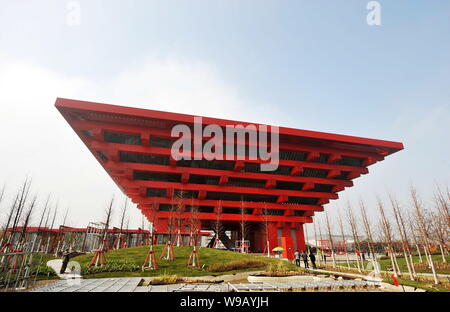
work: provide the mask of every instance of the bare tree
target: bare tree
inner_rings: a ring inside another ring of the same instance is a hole
[[[11,235],[9,236],[8,243],[12,244],[13,242],[13,238],[14,234],[22,216],[23,211],[28,199],[31,183],[31,181],[27,177],[22,185],[21,189],[19,191],[20,194],[18,198],[17,204],[14,215],[13,220],[11,232]]]
[[[45,203],[44,208],[41,213],[41,215],[38,226],[36,236],[33,243],[33,250],[36,243],[36,241],[40,233],[41,228],[43,224],[46,213],[49,203],[50,199],[50,195],[48,195],[48,196]],[[38,249],[40,249],[40,242],[38,245]],[[42,237],[41,240],[42,242]]]
[[[263,203],[262,219],[263,229],[265,237],[265,249],[267,249],[267,257],[270,257],[271,246],[270,245],[270,217],[272,213],[272,210],[268,209],[266,203]]]
[[[353,213],[353,212],[349,202],[347,205],[347,222],[349,223],[351,230],[354,242],[354,245],[358,251],[359,253],[361,250],[361,246],[359,237],[358,232],[357,222]],[[358,255],[355,251],[358,270],[360,273],[364,267],[364,264],[362,260]],[[360,266],[360,262],[361,260],[361,264]]]
[[[50,200],[50,196],[49,194],[45,203],[43,211],[42,210],[37,230],[36,235],[33,240],[31,251],[34,252],[36,244],[36,242],[40,233],[41,227],[43,225],[44,217],[45,217],[48,206]],[[36,281],[38,273],[39,273],[39,267],[41,266],[43,259],[43,254],[41,254],[37,271],[36,269],[35,277],[35,281]],[[29,271],[32,265],[33,256],[32,252],[28,261],[27,271]],[[42,243],[42,236],[37,246],[38,251],[40,251],[41,241]]]
[[[341,216],[341,215],[338,211],[338,217],[340,230],[342,238],[343,243],[345,247],[345,252],[347,264],[348,268],[351,268],[347,249],[347,242],[345,236],[343,224]]]
[[[50,225],[49,230],[53,229],[55,222],[58,209],[59,202],[58,200],[54,209],[54,212],[51,224]],[[47,244],[45,249],[45,253],[48,253],[49,251],[50,244],[51,238],[50,231],[47,240]],[[52,244],[52,246],[54,242],[53,240]]]
[[[119,232],[119,236],[117,239],[117,243],[115,247],[116,249],[120,249],[123,244],[124,236],[123,232],[123,228],[125,220],[127,210],[128,202],[128,197],[125,197],[125,201],[123,206],[121,210],[121,214]]]
[[[155,231],[155,225],[158,213],[157,209],[158,205],[156,199],[154,199],[152,204],[151,209],[147,217],[149,222],[151,223],[150,234],[150,247],[146,258],[142,267],[142,270],[148,269],[152,270],[156,270],[157,266],[156,258],[154,252],[153,248]]]
[[[151,224],[151,230],[150,234],[151,238],[151,244],[150,242],[151,248],[154,243],[156,230],[156,225],[158,218],[158,204],[155,198],[153,201],[152,208],[148,217],[148,219]]]
[[[244,206],[244,202],[242,197],[241,196],[240,214],[240,218],[239,225],[240,223],[241,240],[241,248],[240,248],[242,253],[245,253],[245,240],[247,236],[247,227],[248,229],[247,218],[246,209]]]
[[[372,257],[372,263],[374,267],[374,272],[376,276],[380,275],[379,265],[377,260],[376,259],[376,255],[373,246],[373,238],[372,233],[371,226],[368,219],[366,211],[365,206],[362,200],[360,200],[360,206],[361,214],[362,218],[368,245],[369,251],[371,253]]]
[[[419,263],[423,263],[422,255],[419,243],[418,235],[415,227],[414,226],[414,218],[412,214],[409,214],[407,218],[408,218],[408,223],[409,227],[410,235],[413,239],[414,244],[416,248],[417,253],[419,257]]]
[[[183,222],[184,204],[183,200],[184,196],[184,192],[182,189],[179,193],[178,191],[175,209],[175,216],[176,236],[175,234],[176,240],[176,246],[179,247],[182,245],[182,230]]]
[[[400,270],[397,262],[396,255],[393,243],[393,237],[391,225],[386,216],[384,209],[384,207],[380,199],[378,198],[377,200],[380,214],[381,218],[381,222],[382,232],[384,235],[384,239],[387,245],[387,249],[390,257],[394,274],[397,277],[401,275],[401,271]]]
[[[1,189],[0,192],[0,205],[2,201],[5,193],[6,185],[7,184],[4,184]]]
[[[22,230],[19,238],[18,243],[19,248],[22,248],[25,244],[25,238],[28,226],[30,224],[32,215],[34,209],[36,204],[37,196],[35,195],[29,204],[27,212],[25,214],[25,218],[22,226]]]
[[[190,234],[190,244],[195,247],[197,244],[201,225],[199,219],[199,209],[197,205],[194,205],[194,200],[195,199],[191,198],[191,206],[189,222]]]
[[[304,232],[305,242],[306,250],[307,254],[310,254],[310,248],[308,243],[308,239],[307,224],[305,223],[304,225],[303,223],[304,229],[305,234]]]
[[[332,232],[331,227],[328,216],[328,214],[325,210],[326,224],[326,226],[329,239],[330,243],[331,252],[332,256],[332,261],[333,267],[336,267],[336,260],[335,256],[334,247],[332,236]]]
[[[104,224],[105,224],[101,246],[102,250],[103,250],[106,248],[105,244],[107,240],[109,227],[111,222],[113,211],[114,200],[114,196],[113,196],[108,207],[105,211],[105,220]]]
[[[62,223],[56,236],[57,236],[57,246],[55,254],[56,255],[60,252],[64,252],[64,251],[66,247],[66,243],[70,243],[71,235],[69,235],[69,241],[67,241],[66,233],[65,230],[65,226],[67,221],[69,210],[69,208],[67,208],[65,213],[63,219]]]
[[[128,202],[128,197],[125,197],[124,207],[123,205],[121,212],[120,227],[120,231],[124,230],[123,229],[125,219],[127,210]]]
[[[437,209],[438,209],[440,213],[439,213],[442,217],[447,223],[447,227],[450,227],[450,190],[447,186],[447,189],[445,193],[438,185],[436,188],[435,197],[435,201],[437,205]]]
[[[215,234],[214,243],[213,247],[217,248],[219,240],[219,237],[223,230],[222,221],[222,215],[223,211],[222,202],[220,199],[216,207],[215,211],[214,230]]]
[[[171,199],[171,204],[169,212],[167,221],[168,241],[172,242],[174,238],[174,236],[176,229],[175,230],[176,224],[176,206],[174,192],[173,193]]]
[[[414,281],[416,276],[414,266],[411,255],[408,242],[407,235],[403,219],[399,203],[394,196],[390,194],[389,196],[392,210],[396,223],[398,232],[400,236],[403,254],[407,267],[409,275],[411,280]]]
[[[321,245],[322,246],[323,241],[322,232],[322,228],[319,221],[317,221],[318,224],[319,234]],[[326,263],[325,254],[323,250],[320,250],[320,248],[318,249],[323,257],[324,263],[325,265]]]
[[[63,226],[65,226],[67,221],[69,210],[69,206],[66,210],[62,223]]]
[[[42,237],[40,249],[42,249],[42,253],[46,253],[46,246],[49,244],[47,243],[46,245],[45,240],[47,239],[48,241],[50,235],[48,230],[50,214],[51,214],[51,209],[50,207],[47,211],[46,217],[44,225],[45,230]]]
[[[321,257],[319,255],[318,243],[317,236],[316,224],[313,221],[314,231],[315,245],[317,257],[319,267],[321,264]]]
[[[129,236],[128,232],[129,228],[130,218],[128,215],[127,220],[125,224],[125,228],[127,233],[126,237],[126,241],[125,243],[126,247],[128,247],[130,242],[129,241]]]
[[[108,207],[105,211],[105,219],[103,231],[102,235],[101,240],[99,243],[99,246],[95,252],[93,257],[89,264],[91,266],[102,266],[106,264],[106,258],[105,253],[107,250],[108,230],[112,219],[113,211],[114,200],[114,196],[113,196]]]
[[[423,215],[423,206],[419,198],[415,189],[411,185],[411,196],[413,204],[415,211],[416,223],[419,227],[420,234],[423,242],[425,254],[427,258],[432,271],[434,282],[435,284],[439,284],[439,281],[436,272],[433,260],[431,255],[430,244],[430,239],[428,231],[427,231],[425,219]]]
[[[10,207],[8,216],[7,221],[3,229],[2,234],[0,241],[0,248],[3,248],[4,244],[4,242],[6,242],[5,244],[7,244],[9,240],[8,233],[9,228],[13,219],[13,217],[15,213],[17,207],[17,203],[19,199],[20,193],[21,192],[17,192],[14,200]]]
[[[433,230],[434,235],[437,242],[439,246],[443,262],[447,262],[445,256],[445,252],[447,249],[447,245],[449,237],[449,222],[450,218],[448,214],[450,204],[443,195],[439,188],[434,197],[435,206],[434,204],[435,211],[431,211],[432,216],[431,219],[431,223]]]

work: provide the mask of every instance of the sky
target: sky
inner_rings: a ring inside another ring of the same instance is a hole
[[[0,0],[0,185],[6,184],[6,198],[0,205],[0,222],[20,183],[28,176],[33,178],[33,188],[41,204],[50,192],[53,204],[59,201],[59,222],[68,209],[68,225],[85,227],[91,221],[101,221],[111,196],[115,195],[118,211],[125,198],[54,107],[55,98],[60,97],[184,113],[403,142],[405,149],[370,167],[369,174],[354,180],[355,186],[339,193],[340,199],[325,206],[332,217],[345,208],[347,201],[356,205],[360,197],[367,202],[371,216],[376,217],[376,196],[385,198],[387,190],[396,195],[404,206],[409,206],[409,187],[414,184],[426,204],[430,204],[435,185],[450,185],[450,39],[450,2],[443,0],[426,1],[400,0],[379,1],[381,25],[368,25],[368,0],[314,1],[216,1],[182,0],[150,1],[146,0],[12,1]],[[130,227],[141,226],[141,217],[137,208],[129,207]],[[323,222],[323,212],[316,217]]]

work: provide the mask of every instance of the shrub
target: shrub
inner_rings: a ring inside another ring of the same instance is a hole
[[[288,265],[286,262],[282,261],[279,261],[275,263],[271,263],[268,267],[268,271],[272,273],[286,273],[288,270]]]
[[[37,272],[37,276],[47,276],[52,277],[57,276],[56,272],[50,267],[49,267],[46,265],[38,265],[40,266],[35,266],[31,268],[30,273],[30,275],[34,276]]]
[[[266,263],[262,261],[258,260],[241,260],[239,261],[234,261],[226,263],[220,263],[214,264],[210,266],[206,269],[208,272],[225,272],[235,270],[245,269],[252,268],[257,268],[266,266]]]
[[[446,270],[446,271],[450,270],[450,263],[448,262],[442,262],[434,261],[433,263],[435,267],[436,270]],[[427,262],[425,261],[422,263],[414,263],[414,265],[415,269],[424,271],[430,269]]]
[[[107,262],[106,265],[105,265],[98,267],[86,265],[81,267],[81,273],[82,275],[86,275],[107,272],[132,272],[140,270],[141,268],[140,266],[134,263],[126,261],[115,261],[113,262]]]
[[[153,278],[151,282],[149,283],[152,285],[160,285],[175,284],[175,283],[183,281],[184,280],[176,275],[163,274],[163,275]]]

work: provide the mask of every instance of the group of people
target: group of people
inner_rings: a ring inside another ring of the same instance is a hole
[[[308,254],[304,251],[303,251],[300,253],[297,249],[294,253],[295,261],[296,265],[300,267],[300,261],[303,260],[304,266],[305,268],[309,268]],[[314,269],[316,269],[316,262],[315,264],[316,258],[314,254],[310,252],[309,254],[309,258],[311,262],[313,270]]]

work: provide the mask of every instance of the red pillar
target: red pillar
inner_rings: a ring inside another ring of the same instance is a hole
[[[295,226],[296,239],[297,243],[297,249],[300,251],[304,250],[305,252],[306,250],[304,234],[303,225],[302,223],[297,223]]]
[[[269,229],[269,247],[271,255],[274,248],[279,246],[278,244],[277,227],[276,223],[270,223],[268,227]],[[266,241],[266,236],[265,239]],[[267,253],[267,250],[266,251]]]
[[[294,241],[292,236],[291,235],[291,230],[289,226],[286,226],[282,228],[282,238],[281,236],[282,246],[280,246],[284,249],[283,253],[283,257],[288,259],[291,260],[293,259],[294,249]]]
[[[264,229],[265,228],[259,227],[261,228],[255,229],[252,233],[252,238],[250,243],[251,245],[250,247],[253,252],[264,252],[266,245],[267,235]]]

